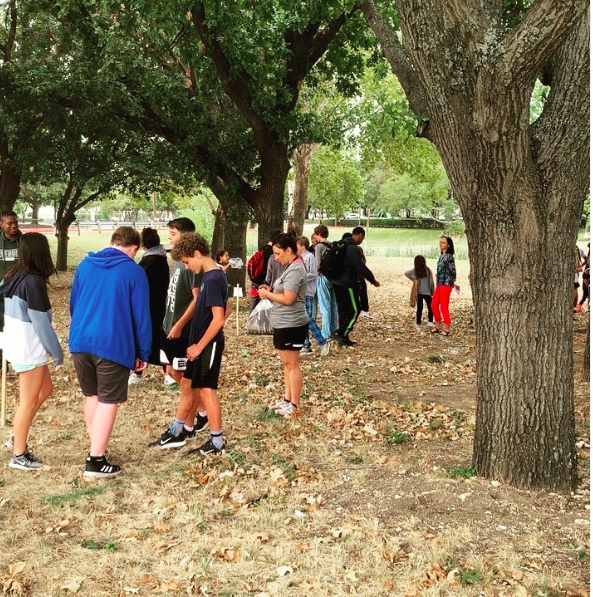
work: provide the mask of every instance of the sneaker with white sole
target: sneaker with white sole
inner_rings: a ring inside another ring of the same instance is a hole
[[[12,435],[5,441],[4,446],[11,452],[13,452],[14,446],[14,436]]]
[[[327,341],[325,343],[320,346],[320,354],[323,358],[324,357],[328,356],[330,353],[330,343],[331,342]]]
[[[309,346],[303,346],[300,351],[300,355],[308,355],[313,353],[312,348]]]
[[[36,460],[33,454],[29,451],[25,451],[24,453],[18,456],[14,455],[12,456],[8,466],[11,468],[21,470],[39,470],[43,468],[43,463]]]
[[[417,331],[421,331],[421,325],[419,324],[415,324],[414,327]]]
[[[290,401],[284,399],[284,398],[280,398],[282,399],[277,400],[271,408],[271,410],[277,411],[278,410],[285,408],[285,406],[291,403]]]
[[[361,311],[360,315],[363,319],[368,320],[372,319],[368,311]]]
[[[189,434],[183,427],[178,435],[174,435],[174,425],[171,425],[161,436],[159,439],[148,445],[151,447],[157,447],[162,449],[173,448],[178,448],[184,446],[187,442],[187,438]]]
[[[297,410],[297,406],[291,402],[287,402],[283,407],[276,410],[276,414],[277,414],[284,417],[288,417],[293,415]]]
[[[196,432],[201,431],[207,427],[208,425],[208,417],[206,416],[202,416],[198,413],[196,417],[196,420],[194,426],[194,431]]]
[[[216,454],[214,455],[221,454],[225,449],[226,446],[223,442],[223,447],[219,449],[213,443],[211,437],[203,444],[198,448],[188,451],[188,454],[193,454],[198,453],[202,455],[211,455]]]
[[[140,376],[133,372],[131,372],[128,381],[128,386],[130,386],[135,385],[140,383],[142,379],[142,376]]]
[[[111,464],[107,459],[106,455],[99,457],[93,457],[89,455],[86,460],[85,470],[83,474],[85,477],[94,478],[101,478],[115,476],[121,472],[121,468],[119,465]]]
[[[164,377],[164,378],[163,382],[165,386],[171,386],[176,384],[177,383],[175,379],[169,375],[167,373]]]

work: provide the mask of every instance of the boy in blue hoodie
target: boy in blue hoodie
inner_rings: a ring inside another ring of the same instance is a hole
[[[78,266],[73,282],[70,300],[71,321],[69,339],[69,347],[82,391],[86,398],[84,413],[91,444],[84,475],[88,477],[105,477],[118,474],[122,467],[110,463],[106,457],[106,449],[115,421],[119,404],[127,400],[129,370],[141,371],[146,367],[151,350],[151,326],[148,283],[144,270],[133,261],[141,243],[139,232],[130,227],[120,227],[113,234],[110,247],[88,255]]]

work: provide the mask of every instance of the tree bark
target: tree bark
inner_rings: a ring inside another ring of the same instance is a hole
[[[583,363],[583,380],[589,382],[590,380],[590,325],[587,326],[586,342]]]
[[[240,204],[238,205],[226,206],[224,226],[224,245],[222,248],[227,251],[230,257],[239,257],[243,262],[243,267],[239,269],[231,268],[227,269],[227,281],[233,286],[239,285],[245,292],[246,266],[246,236],[249,217],[249,211],[246,205]]]
[[[477,368],[477,406],[473,461],[477,473],[521,487],[573,490],[577,483],[574,423],[572,341],[572,287],[575,243],[582,206],[588,186],[589,114],[589,18],[585,3],[545,0],[532,4],[520,25],[504,30],[495,3],[472,3],[471,15],[466,2],[455,0],[444,4],[435,0],[397,0],[401,31],[401,45],[393,31],[387,32],[372,0],[364,0],[363,11],[371,28],[394,56],[385,52],[396,75],[400,69],[406,80],[406,93],[417,100],[423,116],[430,118],[430,137],[440,154],[465,222],[471,268],[471,283],[475,306]],[[553,57],[555,66],[550,95],[537,122],[529,124],[530,98],[538,69]]]
[[[220,250],[227,250],[225,247],[225,215],[221,205],[219,204],[218,208],[214,212],[215,221],[214,222],[214,227],[211,246],[211,251],[213,259]]]
[[[65,214],[65,216],[60,218],[56,221],[57,252],[56,265],[57,271],[67,271],[68,261],[67,257],[68,255],[68,243],[69,239],[68,232],[69,227],[75,220],[74,214]]]
[[[8,210],[12,210],[15,204],[19,194],[21,186],[21,178],[20,174],[12,165],[8,157],[5,161],[4,156],[0,163],[0,211]]]
[[[315,152],[318,148],[320,144],[310,144],[306,143],[299,146],[295,153],[295,182],[292,212],[292,224],[298,237],[302,235],[308,207],[308,187],[309,181],[311,160]]]

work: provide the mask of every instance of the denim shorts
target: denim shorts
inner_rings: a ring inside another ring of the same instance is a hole
[[[11,363],[11,366],[13,370],[17,373],[21,373],[29,371],[39,367],[46,366],[47,364],[47,360],[46,362],[34,364],[24,365],[17,364],[15,363]]]

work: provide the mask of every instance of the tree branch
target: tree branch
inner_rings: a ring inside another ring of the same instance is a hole
[[[16,39],[17,19],[16,0],[10,0],[9,6],[10,12],[10,23],[9,34],[5,45],[2,46],[2,50],[4,55],[4,62],[7,63],[11,61],[11,56],[13,47]]]
[[[394,73],[397,77],[408,99],[410,107],[418,116],[429,117],[429,106],[420,80],[413,67],[405,55],[403,48],[397,37],[396,33],[389,27],[373,0],[364,0],[361,4],[361,9],[367,23],[376,36],[380,43],[383,54],[388,61]]]
[[[524,81],[532,81],[542,70],[546,61],[557,51],[566,38],[568,33],[588,9],[588,0],[537,0],[528,10],[525,17],[509,34],[506,39],[504,51],[505,61],[512,76],[518,76]]]

